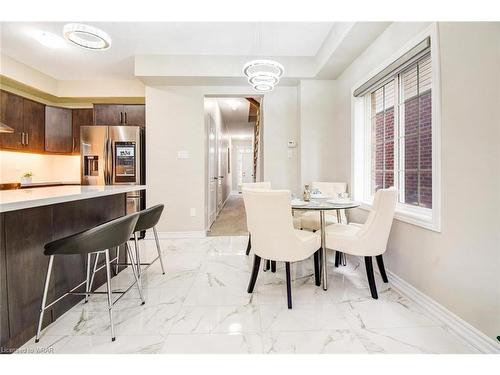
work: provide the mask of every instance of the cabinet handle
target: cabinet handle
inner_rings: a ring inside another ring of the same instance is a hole
[[[75,137],[73,137],[72,140],[72,151],[75,151]]]
[[[21,145],[24,145],[24,132],[22,132],[20,133],[21,137]]]
[[[26,139],[26,143],[24,144],[28,145],[29,143],[29,133],[25,133]]]
[[[127,114],[128,113],[124,112],[125,118],[125,123],[127,123]]]
[[[120,112],[120,122],[122,125],[123,121],[123,112]]]

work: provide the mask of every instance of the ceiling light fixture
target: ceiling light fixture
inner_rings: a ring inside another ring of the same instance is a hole
[[[57,48],[62,48],[65,44],[65,43],[64,39],[57,35],[46,31],[37,31],[33,33],[32,37],[45,47],[56,49]]]
[[[243,69],[243,73],[248,79],[248,81],[256,91],[263,92],[268,92],[273,90],[274,86],[278,84],[280,79],[284,73],[284,67],[279,62],[272,60],[252,60],[245,64]]]
[[[71,23],[65,25],[63,29],[63,34],[66,39],[75,44],[83,48],[94,50],[105,50],[111,48],[111,39],[109,35],[103,31],[95,27],[88,25],[75,23]]]

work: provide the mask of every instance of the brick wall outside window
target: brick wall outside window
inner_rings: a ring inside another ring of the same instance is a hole
[[[430,55],[422,59],[404,72],[399,74],[392,80],[370,94],[371,110],[372,144],[372,194],[379,189],[394,186],[400,190],[400,202],[412,205],[432,208],[432,104]],[[396,105],[399,113],[395,116]],[[400,160],[395,160],[397,155]]]

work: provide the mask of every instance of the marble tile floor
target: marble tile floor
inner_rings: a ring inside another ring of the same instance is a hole
[[[312,259],[293,265],[293,310],[287,310],[284,265],[279,265],[276,273],[260,271],[254,295],[246,293],[253,257],[245,256],[247,236],[162,240],[161,244],[166,262],[166,274],[162,276],[159,261],[142,276],[146,304],[142,307],[135,288],[114,306],[116,341],[111,343],[106,299],[104,295],[93,295],[88,303],[77,305],[43,331],[40,342],[36,344],[31,340],[19,349],[18,353],[455,353],[475,353],[474,349],[464,342],[444,325],[425,312],[412,301],[402,296],[378,278],[379,300],[371,299],[363,266],[356,258],[348,258],[348,266],[335,269],[333,265],[333,253],[329,254],[329,288],[327,292],[314,285]],[[116,290],[127,287],[133,278],[129,268],[112,279],[112,288]],[[143,259],[155,257],[154,241],[146,240],[140,242]]]

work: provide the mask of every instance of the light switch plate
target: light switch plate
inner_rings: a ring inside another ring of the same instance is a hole
[[[188,159],[190,158],[190,154],[189,151],[183,150],[179,151],[178,151],[177,155],[177,159]]]

